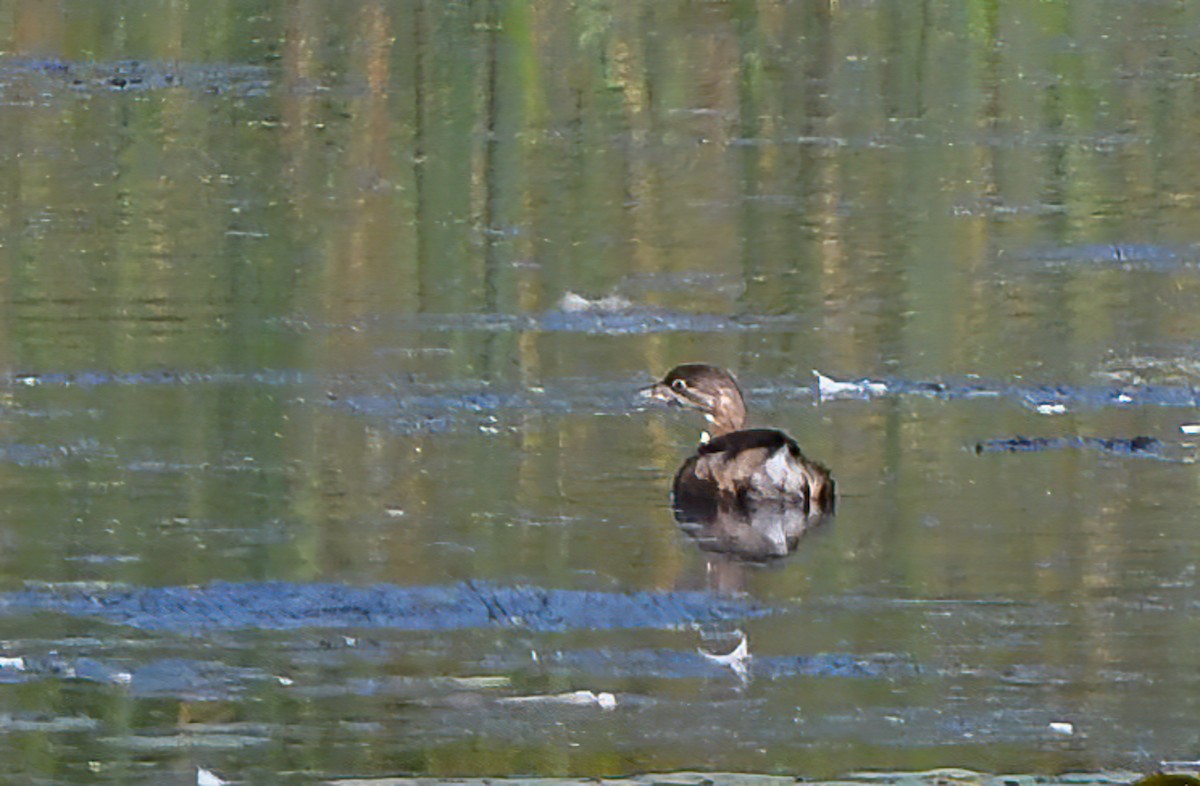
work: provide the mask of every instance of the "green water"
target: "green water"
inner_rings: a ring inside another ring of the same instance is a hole
[[[469,580],[610,592],[695,589],[734,594],[787,611],[741,624],[760,670],[748,681],[679,664],[735,640],[733,630],[532,631],[521,629],[154,632],[68,615],[0,613],[0,656],[26,658],[26,670],[0,668],[0,761],[22,783],[193,783],[197,765],[246,783],[306,783],[343,775],[609,775],[681,768],[762,771],[826,777],[859,770],[962,766],[996,772],[1150,767],[1197,752],[1197,475],[1182,424],[1200,420],[1193,407],[1075,403],[1053,416],[1022,397],[893,396],[814,403],[811,374],[1044,388],[1200,384],[1199,6],[1181,2],[417,2],[0,2],[0,589],[205,585],[213,581],[433,585]],[[696,359],[735,368],[750,396],[752,420],[784,427],[838,478],[839,516],[781,563],[754,567],[705,554],[674,525],[667,498],[671,477],[702,425],[678,413],[639,410],[634,392],[674,364]],[[1166,461],[1083,449],[975,455],[976,441],[1018,435],[1160,438]],[[775,657],[892,657],[917,668],[901,676],[769,671]],[[611,691],[617,708],[505,699]],[[571,311],[572,296],[614,298],[601,315]],[[135,680],[95,678],[90,662]]]

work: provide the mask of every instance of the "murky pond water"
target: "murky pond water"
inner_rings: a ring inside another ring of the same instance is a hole
[[[996,773],[1139,768],[1194,758],[1200,745],[1197,473],[1191,424],[1200,421],[1200,148],[1196,144],[1199,5],[1173,2],[671,2],[58,3],[0,0],[0,756],[5,772],[25,783],[194,783],[198,766],[242,782],[287,783],[394,775],[610,775],[684,768],[828,775],[957,765]],[[699,359],[737,370],[755,423],[784,427],[837,477],[838,516],[804,533],[793,555],[761,565],[705,549],[674,522],[667,492],[703,424],[682,412],[645,408],[636,391],[677,363]]]

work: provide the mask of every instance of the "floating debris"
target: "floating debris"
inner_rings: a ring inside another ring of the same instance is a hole
[[[816,392],[819,401],[850,398],[857,399],[866,399],[887,394],[889,390],[887,383],[880,381],[875,381],[864,378],[856,381],[843,382],[824,375],[815,369],[812,372],[817,381]]]
[[[708,653],[698,647],[697,651],[706,659],[721,666],[731,669],[738,679],[744,683],[749,681],[749,663],[752,657],[748,648],[748,636],[743,632],[739,631],[741,637],[739,642],[733,650],[726,654],[722,655]]]
[[[577,691],[555,694],[545,694],[505,697],[497,700],[502,703],[518,704],[533,703],[561,704],[577,706],[597,706],[607,711],[615,708],[617,704],[616,697],[611,693],[606,692],[596,693],[589,690],[577,690]]]
[[[0,671],[25,671],[26,667],[25,659],[19,656],[15,657],[0,656]]]
[[[446,682],[457,688],[468,689],[487,689],[511,687],[511,678],[503,675],[482,675],[478,676],[466,676],[462,677],[452,676],[444,678]]]
[[[196,782],[197,786],[224,786],[229,782],[222,779],[213,772],[202,767],[197,767],[197,771]]]
[[[599,298],[591,299],[568,290],[558,302],[558,308],[565,313],[618,313],[633,310],[634,304],[627,299],[614,294]]]
[[[1031,437],[1019,436],[1007,438],[984,440],[976,443],[974,450],[978,454],[1001,452],[1039,452],[1075,448],[1091,448],[1118,455],[1141,456],[1163,458],[1165,446],[1163,442],[1153,437],[1143,435],[1130,438],[1106,438],[1086,436],[1054,437]]]

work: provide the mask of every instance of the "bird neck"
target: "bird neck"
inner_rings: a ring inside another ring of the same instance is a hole
[[[713,427],[712,436],[717,437],[740,430],[744,427],[746,419],[746,412],[744,404],[740,396],[735,393],[722,392],[717,398],[711,412],[705,415]]]

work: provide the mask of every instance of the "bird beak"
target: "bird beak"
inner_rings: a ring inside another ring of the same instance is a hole
[[[658,401],[677,402],[677,397],[668,386],[658,382],[642,388],[638,391],[641,398]]]

